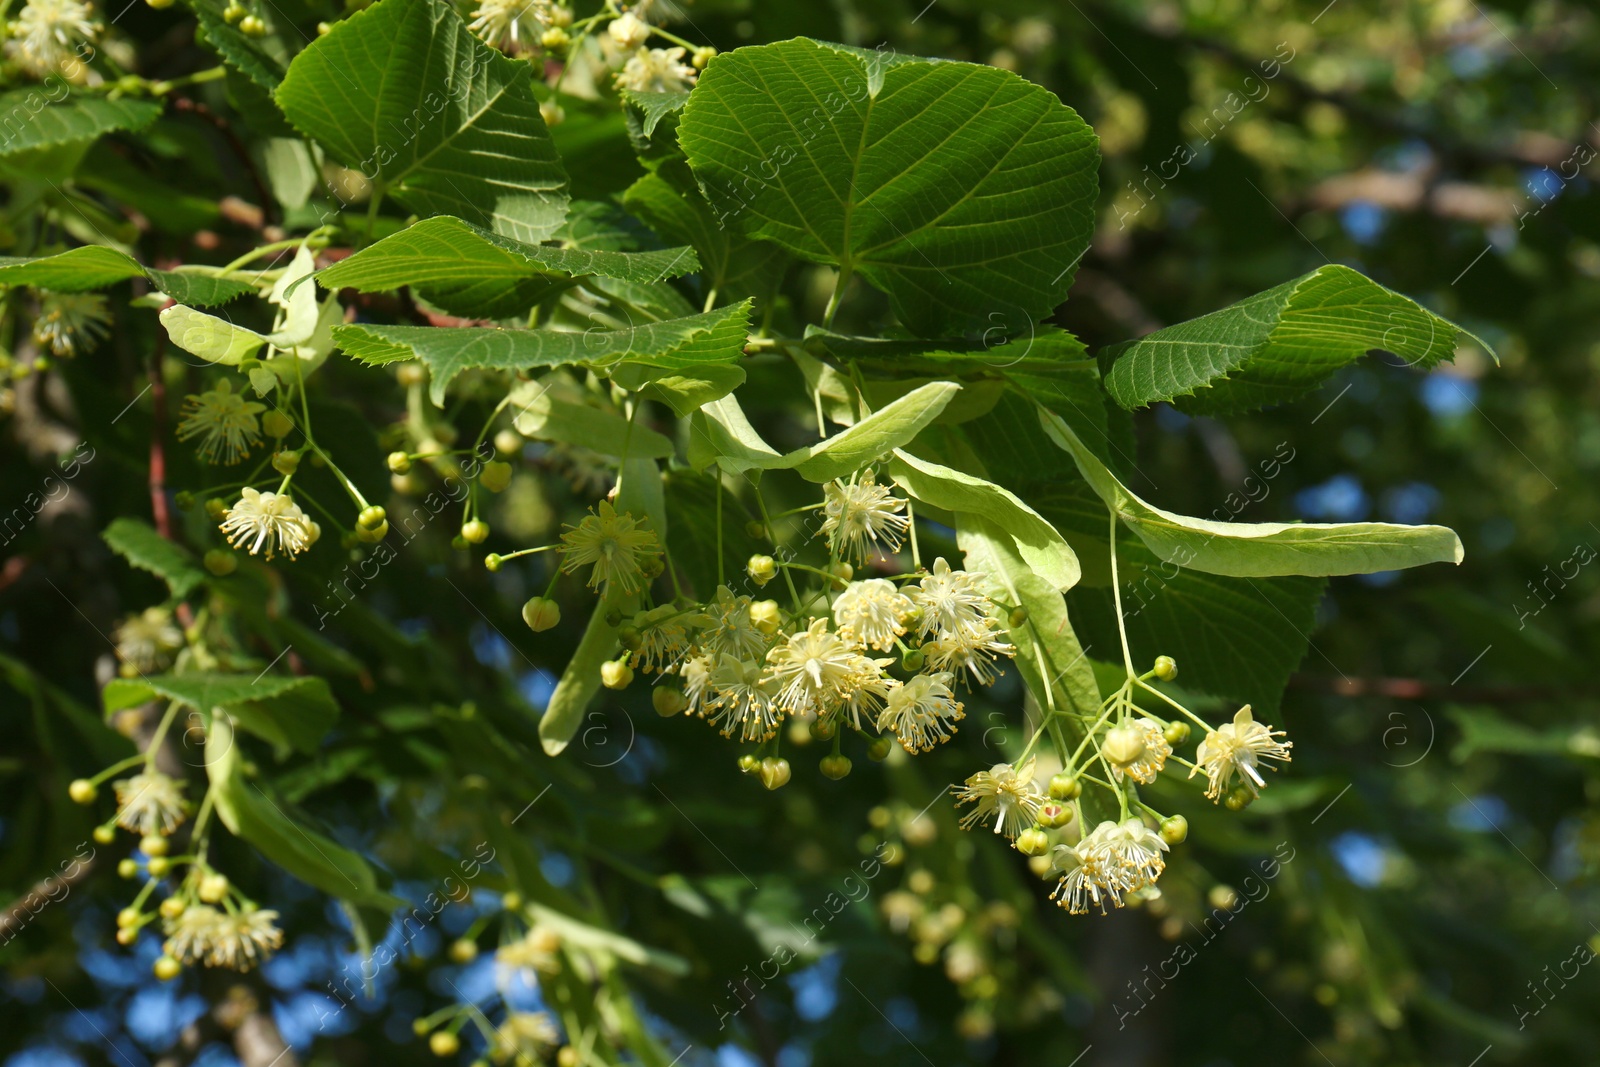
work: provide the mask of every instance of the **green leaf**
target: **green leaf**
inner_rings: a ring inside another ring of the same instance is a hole
[[[315,274],[318,282],[328,289],[353,288],[365,293],[414,286],[431,303],[458,313],[477,313],[484,317],[502,317],[523,313],[564,279],[595,275],[646,285],[696,271],[701,267],[692,248],[684,247],[634,252],[529,245],[494,233],[446,215],[422,220]]]
[[[948,512],[972,514],[983,519],[1014,542],[1016,555],[1058,592],[1071,588],[1081,577],[1078,559],[1058,530],[1011,492],[986,480],[897,451],[887,470],[890,477],[913,498]]]
[[[1459,338],[1466,336],[1494,354],[1478,337],[1346,266],[1331,264],[1213,313],[1166,328],[1107,350],[1102,358],[1111,361],[1105,388],[1121,406],[1132,409],[1169,399],[1193,414],[1222,414],[1286,402],[1314,390],[1344,366],[1375,350],[1390,352],[1411,366],[1426,369],[1452,357]]]
[[[753,430],[734,396],[726,397],[694,414],[688,455],[691,466],[700,470],[715,462],[728,471],[792,469],[814,483],[848,476],[909,442],[938,417],[961,387],[952,382],[932,382],[915,390],[824,441],[783,454],[777,453]]]
[[[321,740],[337,718],[339,710],[324,679],[316,677],[289,677],[262,673],[253,679],[243,674],[196,672],[111,680],[101,692],[107,715],[160,697],[185,704],[208,715],[216,708],[226,709],[237,721],[240,727],[280,746],[288,746],[307,753],[316,753]]]
[[[416,358],[427,364],[431,373],[430,396],[441,407],[449,384],[461,372],[474,369],[527,370],[535,367],[582,366],[608,376],[621,367],[636,366],[656,371],[685,371],[713,363],[731,363],[741,358],[748,331],[749,301],[701,314],[622,330],[520,330],[470,327],[458,328],[353,324],[334,327],[335,342],[351,357],[375,365]]]
[[[188,550],[162,536],[153,528],[141,521],[119,516],[102,533],[102,537],[110,547],[133,566],[153,573],[166,581],[174,597],[183,598],[204,580],[205,576]]]
[[[201,28],[204,42],[230,65],[267,93],[272,93],[283,79],[289,61],[280,44],[274,37],[257,38],[245,34],[222,17],[222,9],[202,3],[193,3],[190,7]]]
[[[1098,710],[1101,698],[1091,662],[1072,627],[1061,591],[1054,579],[1035,570],[1020,550],[1022,546],[1006,527],[978,514],[956,513],[957,544],[965,554],[965,568],[983,575],[987,593],[999,603],[1027,608],[1027,619],[1020,626],[1008,626],[1012,644],[1016,647],[1015,662],[1041,707],[1061,709],[1092,717]]]
[[[417,214],[452,214],[526,243],[542,242],[560,226],[568,208],[567,180],[529,84],[530,65],[510,59],[475,38],[452,7],[440,0],[382,0],[342,21],[304,49],[292,62],[274,97],[291,123],[347,166],[358,169]]]
[[[623,89],[621,95],[627,103],[639,109],[643,116],[642,131],[647,138],[653,135],[658,124],[668,116],[681,111],[687,103],[691,94],[687,92],[660,92]]]
[[[28,151],[92,140],[106,133],[119,130],[138,131],[153,122],[161,113],[161,104],[149,101],[110,98],[100,95],[69,95],[53,101],[48,93],[39,89],[18,89],[0,95],[0,120],[4,125],[4,137],[0,139],[0,158]]]
[[[531,438],[577,445],[603,454],[620,458],[625,450],[628,455],[658,459],[673,456],[675,449],[672,441],[655,431],[613,412],[601,410],[579,400],[570,400],[544,380],[519,384],[512,392],[510,406],[515,411],[514,424],[517,431]]]
[[[145,277],[157,289],[179,302],[200,306],[221,304],[242,294],[256,291],[252,284],[204,273],[204,267],[166,272],[145,268],[127,254],[106,246],[88,245],[49,256],[34,258],[0,257],[0,286],[25,285],[60,292],[81,292],[101,289],[130,278]]]
[[[792,259],[779,247],[771,242],[747,240],[721,224],[702,195],[687,164],[677,158],[662,162],[653,173],[641,177],[621,197],[625,207],[664,238],[692,245],[698,254],[706,287],[724,298],[756,297],[769,300]]]
[[[899,320],[919,334],[945,337],[1002,325],[1010,333],[1047,314],[1067,296],[1073,269],[1090,241],[1097,186],[1097,140],[1088,126],[1050,92],[997,67],[896,57],[891,63],[874,54],[801,38],[722,54],[709,63],[680,118],[679,140],[718,218],[812,261],[835,265],[885,292]]]
[[[244,775],[244,763],[228,715],[211,715],[205,744],[206,768],[217,815],[230,832],[255,846],[271,861],[296,878],[320,890],[362,906],[388,910],[402,906],[404,902],[380,889],[375,872],[361,855],[292,820],[279,804]]]
[[[159,319],[173,344],[212,363],[236,367],[245,359],[253,358],[268,341],[267,337],[246,328],[236,326],[225,319],[179,304],[161,310]]]
[[[1079,471],[1096,493],[1160,560],[1210,573],[1248,577],[1284,575],[1326,576],[1380,572],[1439,562],[1460,563],[1463,549],[1455,532],[1441,526],[1410,526],[1382,523],[1304,524],[1223,522],[1179,515],[1150,506],[1125,487],[1060,417],[1041,407],[1040,417],[1047,435],[1073,457]]]

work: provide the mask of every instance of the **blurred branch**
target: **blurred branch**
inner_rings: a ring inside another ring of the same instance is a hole
[[[1290,688],[1348,697],[1375,696],[1409,700],[1436,699],[1467,703],[1515,703],[1551,700],[1578,695],[1578,690],[1572,687],[1529,685],[1504,685],[1460,686],[1408,678],[1332,678],[1297,674],[1290,677]]]

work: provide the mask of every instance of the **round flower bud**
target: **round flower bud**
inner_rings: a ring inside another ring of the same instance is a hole
[[[412,1027],[414,1034],[420,1037],[425,1036],[430,1032],[431,1028],[426,1018],[420,1017],[413,1020]]]
[[[639,567],[642,575],[647,579],[653,580],[665,572],[665,563],[661,555],[648,555],[639,561]]]
[[[836,580],[835,587],[842,588],[852,579],[854,572],[852,565],[844,561],[836,561],[829,564],[826,569]]]
[[[205,903],[214,904],[221,902],[226,896],[230,887],[230,883],[226,876],[216,872],[211,872],[201,878],[197,892],[200,899]]]
[[[162,901],[158,909],[162,917],[168,919],[177,919],[186,909],[186,904],[182,898],[175,896],[171,896]]]
[[[763,523],[757,520],[749,520],[745,526],[745,531],[748,536],[755,539],[765,539],[767,535],[767,528]]]
[[[299,467],[300,457],[298,452],[290,451],[280,451],[274,453],[271,458],[271,464],[278,473],[291,476]]]
[[[515,891],[511,891],[502,895],[502,908],[507,911],[519,911],[523,905],[524,902],[521,894]]]
[[[564,107],[552,100],[548,100],[540,104],[540,114],[547,127],[552,127],[560,124],[564,121],[565,115]]]
[[[1059,801],[1048,801],[1040,807],[1038,818],[1040,826],[1053,829],[1064,827],[1072,821],[1073,813],[1071,809]]]
[[[316,26],[316,31],[318,36],[324,36],[330,32],[332,28],[332,24],[325,21],[319,21]]]
[[[1101,746],[1102,752],[1107,760],[1116,765],[1126,766],[1135,762],[1145,753],[1146,748],[1142,733],[1136,728],[1129,725],[1119,725],[1107,731]]]
[[[270,436],[276,439],[286,438],[294,429],[293,421],[287,414],[280,410],[275,409],[264,414],[261,419],[261,427]]]
[[[388,454],[386,461],[389,470],[394,474],[403,475],[408,473],[412,470],[413,462],[411,456],[405,452],[397,450]]]
[[[460,532],[462,537],[470,544],[482,544],[489,536],[491,531],[488,523],[478,519],[473,519],[463,524]]]
[[[516,430],[507,428],[498,431],[493,439],[494,448],[501,454],[510,456],[520,454],[524,444],[524,439]]]
[[[496,460],[485,464],[479,476],[479,481],[485,488],[494,493],[502,492],[511,482],[513,470],[509,463]]]
[[[1163,655],[1156,658],[1153,668],[1153,672],[1161,681],[1172,681],[1177,677],[1178,669],[1175,660],[1169,656]]]
[[[239,30],[247,36],[257,37],[264,36],[267,31],[264,21],[255,15],[248,15],[239,21]]]
[[[146,867],[149,874],[155,877],[163,877],[171,868],[172,862],[167,856],[154,856],[147,860]]]
[[[193,493],[187,490],[181,490],[174,494],[174,505],[181,510],[189,510],[195,505],[195,497]]]
[[[693,67],[698,70],[703,70],[712,58],[718,53],[714,47],[704,46],[694,49],[691,61]]]
[[[453,549],[459,551],[464,551],[468,549],[469,545],[465,538],[459,533],[452,537],[450,544]]]
[[[748,753],[740,756],[737,762],[741,771],[748,774],[758,770],[761,762],[753,755]]]
[[[560,1048],[556,1058],[557,1067],[580,1067],[582,1061],[580,1053],[572,1046],[568,1045]]]
[[[868,746],[868,757],[876,762],[880,762],[887,758],[892,748],[893,738],[887,735],[874,739]]]
[[[617,635],[619,645],[624,649],[630,651],[636,651],[642,646],[643,636],[638,626],[631,623],[620,628]]]
[[[217,577],[223,577],[233,573],[237,568],[238,562],[234,553],[228,549],[216,548],[207,551],[203,557],[203,564],[208,572]]]
[[[604,620],[607,626],[614,628],[620,626],[622,618],[621,613],[614,609],[605,614]]]
[[[570,41],[570,36],[564,28],[555,26],[545,29],[540,38],[540,44],[545,48],[552,51],[560,51],[566,48]]]
[[[94,802],[98,793],[98,789],[95,784],[86,779],[80,778],[72,781],[69,785],[68,793],[70,798],[76,803],[82,805],[88,805]]]
[[[926,654],[919,648],[909,648],[902,654],[901,668],[909,672],[916,672],[922,670],[926,663]]]
[[[1009,628],[1016,629],[1026,624],[1029,618],[1029,614],[1026,607],[1019,606],[1010,612],[1007,620]]]
[[[213,521],[220,522],[225,516],[229,508],[228,502],[220,498],[214,497],[208,499],[204,505],[207,516]]]
[[[607,33],[623,51],[631,52],[646,44],[653,30],[650,25],[630,12],[626,12],[607,25]]]
[[[1239,812],[1247,808],[1254,798],[1250,791],[1242,786],[1237,786],[1226,795],[1223,802],[1225,807],[1231,812]]]
[[[418,362],[407,362],[401,364],[397,367],[396,374],[397,381],[404,387],[410,387],[422,384],[425,379],[425,371]]]
[[[775,577],[777,570],[776,561],[769,555],[755,554],[749,558],[746,569],[748,574],[758,585],[763,586]]]
[[[760,775],[762,783],[767,790],[776,790],[787,784],[791,778],[791,770],[789,762],[785,759],[777,757],[767,757],[760,762]]]
[[[119,929],[114,936],[118,944],[125,946],[130,946],[137,940],[139,931],[130,927],[131,928]]]
[[[1041,856],[1049,849],[1049,840],[1047,834],[1038,827],[1031,827],[1018,834],[1015,845],[1018,851],[1027,856]]]
[[[236,2],[231,2],[225,6],[223,13],[224,20],[230,24],[236,23],[246,15],[246,9],[240,4]]]
[[[492,573],[497,572],[501,568],[503,561],[502,557],[496,553],[490,553],[485,557],[484,562],[485,569]]]
[[[533,632],[543,632],[553,628],[560,623],[560,607],[552,600],[537,596],[527,600],[522,609],[522,618]]]
[[[138,876],[139,870],[138,862],[130,858],[125,858],[119,861],[116,869],[119,876],[125,879],[132,879]]]
[[[468,938],[460,938],[451,944],[448,951],[451,961],[458,964],[465,964],[475,959],[479,953],[479,948],[476,942]]]
[[[777,632],[781,625],[781,611],[776,601],[772,600],[753,601],[749,607],[749,614],[753,625],[763,634],[769,636]]]
[[[686,700],[682,692],[678,689],[666,686],[656,686],[652,694],[652,703],[657,714],[664,718],[674,716],[682,712],[686,705]]]
[[[110,844],[115,840],[116,834],[116,829],[114,825],[108,824],[95,827],[92,833],[92,837],[95,842],[104,845]]]
[[[154,10],[163,10],[172,6],[175,0],[146,0],[147,5]]]
[[[374,544],[382,541],[386,536],[389,530],[389,524],[384,521],[371,528],[363,527],[358,527],[355,533],[357,541],[364,543]]]
[[[169,841],[164,837],[153,833],[142,837],[139,843],[139,849],[148,856],[155,857],[167,856],[169,849]]]
[[[120,910],[115,918],[118,928],[129,928],[139,925],[141,918],[141,912],[136,908],[130,906]]]
[[[833,780],[839,780],[849,775],[852,768],[852,761],[841,753],[824,757],[820,762],[819,767],[824,776]]]
[[[441,1057],[447,1057],[455,1055],[459,1052],[460,1044],[458,1037],[454,1034],[447,1031],[439,1031],[432,1034],[429,1039],[429,1049],[435,1055]]]
[[[386,511],[382,506],[370,505],[363,508],[357,516],[357,527],[370,530],[386,523]]]
[[[1192,732],[1188,723],[1181,721],[1172,721],[1164,728],[1163,735],[1168,744],[1176,747],[1186,742]]]
[[[153,974],[161,981],[169,981],[177,977],[182,972],[182,967],[179,961],[170,955],[161,955],[154,963],[152,967]],[[169,4],[171,0],[166,0]]]
[[[1058,800],[1069,800],[1078,797],[1081,792],[1081,785],[1075,776],[1064,772],[1053,775],[1050,779],[1048,785],[1049,797]]]
[[[838,728],[837,720],[830,718],[820,718],[810,724],[810,733],[813,738],[824,741],[832,740],[836,736]]]
[[[306,518],[302,523],[305,530],[307,546],[314,545],[320,538],[322,531],[319,523],[312,519]]]
[[[601,668],[601,679],[604,686],[614,690],[624,689],[633,681],[634,673],[624,658],[604,663]]]
[[[1160,834],[1163,840],[1169,844],[1180,844],[1187,838],[1188,826],[1186,818],[1180,815],[1174,815],[1162,820],[1160,827]]]

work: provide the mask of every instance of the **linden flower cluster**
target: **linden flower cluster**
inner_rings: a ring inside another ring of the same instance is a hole
[[[1247,704],[1228,723],[1214,729],[1178,702],[1149,683],[1154,679],[1170,682],[1177,674],[1176,662],[1163,655],[1144,676],[1133,675],[1090,716],[1050,711],[1019,761],[999,764],[974,774],[955,790],[957,804],[970,806],[961,819],[962,828],[987,827],[1011,841],[1016,850],[1034,858],[1035,870],[1059,879],[1051,897],[1072,915],[1123,907],[1128,900],[1156,894],[1155,883],[1165,869],[1167,851],[1187,837],[1187,820],[1181,815],[1164,816],[1138,798],[1136,787],[1153,783],[1170,761],[1189,767],[1189,776],[1206,775],[1205,797],[1238,812],[1248,805],[1267,783],[1259,772],[1265,761],[1288,761],[1291,746],[1282,732],[1257,722]],[[1039,786],[1032,752],[1052,720],[1078,718],[1082,739],[1074,753],[1059,752],[1064,769]],[[1120,814],[1088,829],[1082,792],[1093,785],[1113,797]],[[1183,717],[1167,721],[1138,708],[1133,697],[1137,689],[1159,698]],[[1191,762],[1174,754],[1192,734],[1187,718],[1206,730]]]
[[[78,61],[93,51],[90,47],[104,29],[95,19],[93,5],[79,0],[30,0],[8,26],[9,38],[5,46],[6,53],[29,73],[39,77],[60,73],[70,78],[79,70]]]

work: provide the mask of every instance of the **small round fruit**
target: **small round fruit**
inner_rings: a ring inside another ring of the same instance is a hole
[[[873,739],[868,748],[868,757],[875,762],[881,762],[889,756],[893,745],[893,737],[886,735]]]
[[[413,467],[412,457],[403,451],[395,451],[388,454],[386,458],[386,464],[391,473],[398,475],[404,475],[410,472]]]
[[[852,768],[852,761],[841,753],[824,757],[820,762],[820,769],[823,775],[833,780],[840,780],[849,775]]]
[[[1241,785],[1231,790],[1224,799],[1224,805],[1229,811],[1236,812],[1243,811],[1255,799],[1253,794]]]
[[[491,461],[485,464],[479,478],[480,483],[491,492],[500,493],[510,484],[512,477],[512,468],[510,464],[502,461]]]
[[[161,955],[154,963],[152,969],[155,976],[162,981],[169,981],[177,977],[182,972],[182,967],[178,960],[169,955]]]
[[[237,569],[238,561],[234,553],[227,549],[217,548],[206,551],[203,558],[203,564],[208,572],[217,577],[222,577],[230,575]]]
[[[300,461],[300,456],[298,452],[290,451],[279,451],[272,455],[271,464],[278,473],[286,475],[292,475],[297,471]]]
[[[1048,785],[1049,796],[1056,800],[1070,800],[1079,796],[1081,792],[1081,785],[1075,776],[1063,772],[1053,775],[1050,779]]]
[[[449,957],[453,963],[462,964],[470,962],[479,955],[479,947],[474,940],[467,938],[461,938],[451,944],[449,950]]]
[[[429,1048],[434,1055],[441,1057],[453,1056],[459,1052],[460,1044],[458,1037],[454,1034],[447,1031],[439,1031],[431,1035],[429,1039]]]
[[[761,761],[760,770],[761,783],[769,790],[776,790],[787,784],[791,778],[791,769],[788,761],[780,757],[767,757]]]
[[[600,671],[603,686],[615,690],[625,689],[633,680],[634,672],[625,660],[621,659],[603,663]]]
[[[156,834],[147,834],[141,838],[139,845],[140,850],[148,856],[157,857],[165,857],[169,851],[169,842],[167,838]]]
[[[683,711],[686,706],[686,700],[683,693],[678,689],[666,686],[657,686],[652,693],[652,704],[658,715],[664,718],[675,716]]]
[[[490,536],[490,524],[478,519],[473,519],[463,524],[461,528],[461,536],[470,544],[481,544]]]
[[[1164,728],[1163,735],[1168,744],[1176,747],[1187,741],[1191,733],[1191,729],[1188,723],[1181,721],[1172,721]]]
[[[746,570],[749,577],[762,587],[766,584],[777,574],[777,566],[772,556],[757,554],[752,556],[748,559]]]
[[[1031,827],[1020,832],[1016,839],[1016,847],[1018,851],[1027,856],[1041,856],[1049,849],[1049,842],[1048,835],[1040,827]]]
[[[522,609],[522,616],[524,621],[533,632],[541,632],[549,630],[558,625],[561,617],[559,606],[552,600],[537,596],[527,600]]]
[[[1167,844],[1180,844],[1186,839],[1188,831],[1188,824],[1186,818],[1180,815],[1168,816],[1160,824],[1160,835]]]
[[[1163,655],[1156,658],[1153,668],[1153,672],[1161,681],[1172,681],[1178,676],[1178,667],[1174,659],[1169,656]]]
[[[131,858],[125,858],[119,861],[116,869],[119,876],[125,879],[132,879],[138,876],[139,870],[139,866],[137,862]]]
[[[98,794],[98,787],[89,780],[80,778],[72,781],[69,785],[68,793],[70,798],[76,803],[82,805],[88,805],[94,802]]]

